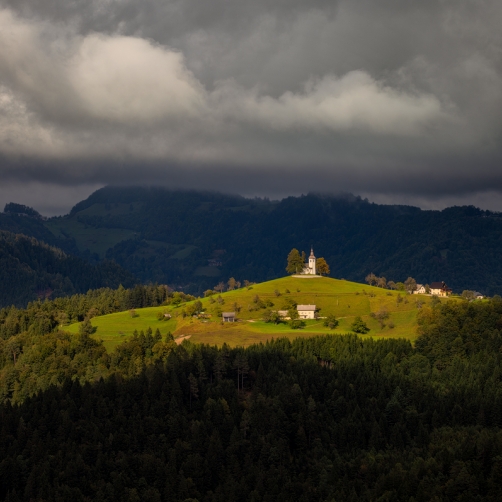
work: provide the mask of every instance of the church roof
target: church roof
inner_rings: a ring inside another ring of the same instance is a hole
[[[315,258],[313,250],[313,247],[311,247],[311,252],[309,258]]]

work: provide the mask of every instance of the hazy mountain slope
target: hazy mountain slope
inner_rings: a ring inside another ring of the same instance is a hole
[[[33,237],[50,245],[58,247],[69,253],[77,254],[78,250],[73,239],[69,236],[65,236],[61,239],[57,238],[45,225],[43,220],[25,215],[6,212],[0,212],[0,232],[1,230],[17,234],[22,234]]]
[[[74,237],[81,251],[115,260],[145,281],[165,282],[197,293],[229,277],[261,281],[284,275],[287,253],[294,247],[307,251],[313,243],[316,255],[325,257],[331,268],[332,276],[361,281],[370,271],[396,281],[412,276],[422,283],[444,280],[456,290],[476,289],[489,294],[502,293],[502,263],[499,257],[502,238],[502,219],[499,214],[468,207],[455,207],[440,211],[423,211],[414,207],[376,205],[352,196],[336,197],[311,194],[299,197],[290,197],[278,202],[205,192],[171,191],[159,188],[128,188],[106,187],[96,192],[73,208],[69,216],[45,223],[58,238]]]

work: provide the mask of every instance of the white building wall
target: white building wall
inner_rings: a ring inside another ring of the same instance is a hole
[[[300,319],[315,319],[315,312],[311,310],[309,311],[304,311],[298,310],[298,312]]]
[[[316,275],[316,259],[314,258],[309,258],[309,267],[311,271],[310,273],[313,275]]]

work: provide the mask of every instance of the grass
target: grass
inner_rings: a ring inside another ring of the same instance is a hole
[[[287,277],[201,299],[205,312],[211,315],[210,319],[183,318],[181,314],[187,305],[155,307],[136,310],[138,317],[132,317],[128,311],[94,318],[91,322],[97,329],[95,337],[102,339],[107,350],[111,350],[133,334],[134,330],[146,331],[150,326],[154,332],[158,327],[163,335],[169,331],[180,340],[184,337],[190,337],[190,341],[221,345],[225,342],[232,346],[245,346],[279,337],[297,338],[327,333],[348,333],[355,316],[361,316],[371,330],[366,336],[376,338],[388,337],[408,339],[412,341],[416,338],[417,299],[426,304],[432,300],[424,295],[408,295],[352,282],[328,278],[298,278]],[[256,294],[263,301],[271,301],[274,305],[271,309],[282,309],[285,299],[290,298],[299,304],[314,304],[320,309],[319,316],[335,315],[340,323],[337,329],[331,330],[323,326],[323,319],[308,320],[304,329],[294,330],[284,323],[276,325],[261,321],[264,309],[252,310],[256,305],[253,300]],[[232,311],[240,309],[238,323],[221,323],[219,311]],[[385,308],[390,316],[383,329],[370,313]],[[158,321],[158,311],[171,313],[173,317],[168,321]],[[68,327],[69,332],[78,332],[78,323]],[[388,327],[390,321],[396,326],[392,329]],[[399,293],[403,301],[397,303]],[[215,301],[219,297],[222,304]]]
[[[97,228],[80,222],[73,218],[61,218],[47,221],[45,225],[56,237],[63,238],[74,237],[78,248],[82,252],[88,249],[92,253],[96,253],[103,259],[107,249],[111,248],[121,241],[133,238],[136,234],[134,231],[121,229]]]
[[[108,204],[109,209],[105,209],[106,204],[95,204],[70,217],[52,219],[46,222],[45,226],[58,238],[74,238],[79,251],[83,252],[88,249],[92,253],[97,253],[100,258],[104,258],[108,249],[113,247],[120,242],[136,237],[137,233],[132,230],[113,228],[98,228],[76,220],[78,215],[84,215],[122,215],[131,213],[130,204]],[[197,247],[193,245],[173,244],[148,239],[147,246],[142,246],[133,254],[138,258],[148,258],[162,252],[174,259],[185,260]],[[213,271],[212,276],[216,276]]]

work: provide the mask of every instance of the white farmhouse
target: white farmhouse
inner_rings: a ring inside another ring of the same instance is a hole
[[[442,282],[432,282],[430,286],[430,291],[431,295],[435,295],[445,297],[451,294],[452,291],[451,288],[448,288],[445,282],[441,281]]]
[[[424,285],[422,284],[417,284],[417,287],[415,291],[412,292],[415,294],[424,294],[426,293],[426,289]]]
[[[315,319],[316,305],[297,305],[297,309],[300,319]]]

